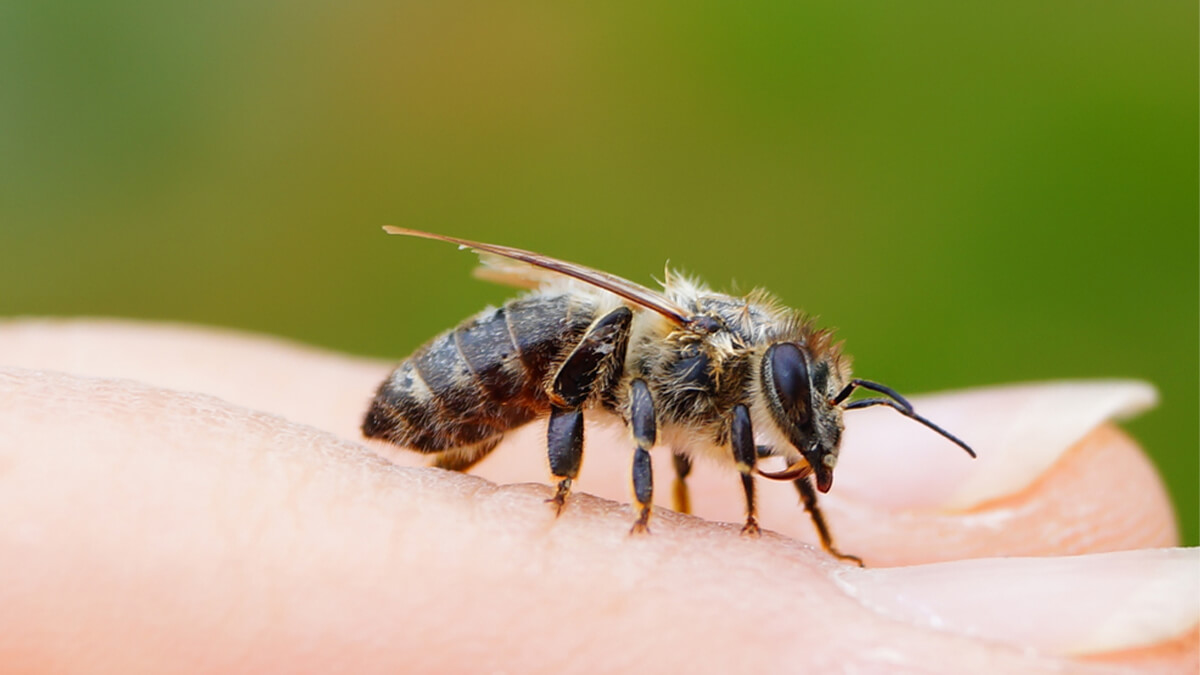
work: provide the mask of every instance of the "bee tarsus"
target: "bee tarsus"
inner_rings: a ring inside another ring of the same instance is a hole
[[[560,516],[565,506],[566,498],[569,494],[572,482],[572,479],[564,478],[557,483],[555,495],[550,498],[545,500],[545,502],[552,505],[554,509],[555,517]]]

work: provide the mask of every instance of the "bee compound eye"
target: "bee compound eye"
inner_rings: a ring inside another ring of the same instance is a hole
[[[807,355],[793,343],[784,343],[771,346],[767,356],[771,373],[771,381],[777,396],[788,414],[801,423],[806,423],[809,419],[811,400],[811,383]]]

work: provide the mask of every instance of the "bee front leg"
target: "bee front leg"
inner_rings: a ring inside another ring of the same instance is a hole
[[[834,545],[829,529],[817,502],[817,494],[808,476],[794,480],[795,486],[799,492],[805,508],[809,514],[818,533],[822,547],[826,552],[841,560],[851,562],[861,567],[864,566],[862,559],[856,556],[841,553]]]
[[[755,444],[750,415],[745,405],[739,405],[734,408],[731,424],[731,441],[734,455],[741,478],[746,500],[747,518],[741,533],[752,536],[760,535],[760,531],[756,515],[756,494],[753,474],[758,455],[758,451]]]
[[[636,379],[631,383],[630,402],[630,423],[636,444],[632,469],[632,479],[635,498],[640,508],[638,518],[631,530],[631,534],[648,532],[648,522],[651,511],[653,491],[653,480],[651,459],[649,451],[656,443],[656,414],[652,398],[648,387],[644,380]]]

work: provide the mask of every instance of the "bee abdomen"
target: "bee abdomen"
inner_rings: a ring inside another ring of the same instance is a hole
[[[552,296],[533,295],[515,300],[498,309],[488,310],[433,339],[402,363],[381,386],[362,428],[367,437],[379,437],[424,452],[438,452],[486,441],[544,414],[550,407],[543,383],[563,352],[574,346],[590,323],[595,310],[566,295]]]

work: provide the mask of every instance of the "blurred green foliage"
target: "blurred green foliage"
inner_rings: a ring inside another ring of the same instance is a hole
[[[1160,386],[1162,406],[1129,425],[1153,455],[1177,500],[1186,542],[1197,543],[1199,317],[1197,7],[1196,2],[811,3],[400,3],[379,1],[157,3],[17,0],[0,9],[0,315],[115,315],[219,324],[285,335],[350,352],[396,357],[508,291],[469,279],[470,258],[438,244],[386,237],[378,228],[392,223],[531,248],[648,282],[668,259],[717,285],[764,286],[840,328],[860,372],[909,392],[1036,379],[1135,377]]]

